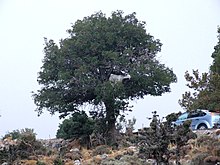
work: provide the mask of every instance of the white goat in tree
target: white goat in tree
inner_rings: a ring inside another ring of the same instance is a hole
[[[125,79],[129,79],[132,77],[128,74],[123,75],[111,74],[110,74],[109,81],[114,83],[121,82]]]

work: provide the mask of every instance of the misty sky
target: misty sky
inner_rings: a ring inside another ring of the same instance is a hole
[[[92,14],[100,10],[109,16],[112,11],[119,10],[123,10],[126,15],[136,11],[138,20],[146,21],[147,25],[146,30],[157,39],[160,39],[163,44],[161,53],[158,54],[158,59],[167,66],[173,69],[178,78],[178,82],[171,85],[171,93],[165,94],[159,97],[153,97],[147,96],[145,99],[132,102],[135,110],[126,117],[131,119],[134,115],[137,120],[136,128],[149,125],[146,116],[151,116],[152,110],[157,110],[161,117],[173,112],[183,110],[178,104],[178,100],[187,89],[184,74],[186,70],[199,69],[200,72],[207,72],[212,62],[211,55],[217,42],[217,28],[220,23],[220,0],[138,0],[134,1],[130,0],[113,0],[109,1],[97,0],[82,0],[78,1],[68,0],[0,0],[0,105],[0,137],[13,130],[25,128],[33,128],[37,134],[38,138],[54,138],[60,122],[58,115],[52,116],[46,112],[39,117],[35,111],[36,107],[31,96],[31,91],[35,91],[40,88],[37,82],[37,75],[42,65],[44,42],[44,37],[57,41],[68,36],[66,32],[76,20]]]

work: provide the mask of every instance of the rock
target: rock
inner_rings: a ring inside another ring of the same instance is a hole
[[[137,147],[133,146],[129,146],[131,147],[128,147],[127,152],[126,154],[131,155],[135,155],[133,154],[137,153]]]
[[[154,159],[148,159],[147,158],[146,163],[154,165],[156,165],[156,160]]]
[[[103,154],[102,153],[101,158],[104,159],[108,158],[108,155],[107,154]]]
[[[5,162],[0,165],[9,165],[7,164],[9,163]]]
[[[214,136],[214,138],[219,139],[220,137],[220,129],[216,129],[218,130],[215,130],[213,134]]]
[[[138,151],[137,150],[137,147],[135,146],[131,146],[129,147],[128,148],[128,149],[133,151],[134,152]]]
[[[38,160],[37,156],[29,156],[28,159],[31,160]]]
[[[81,164],[80,160],[74,160],[74,165],[81,165]]]
[[[69,151],[72,152],[79,153],[81,151],[77,148],[74,148]]]

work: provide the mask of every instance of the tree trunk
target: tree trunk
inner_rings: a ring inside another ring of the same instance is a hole
[[[106,122],[107,128],[107,135],[106,133],[107,143],[110,145],[115,145],[117,143],[116,138],[116,125],[115,127],[116,119],[114,105],[114,101],[109,101],[104,103],[106,108],[106,120],[107,124]]]

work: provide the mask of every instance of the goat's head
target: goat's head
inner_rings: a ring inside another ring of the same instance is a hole
[[[128,74],[126,74],[123,79],[130,79],[132,77]]]

